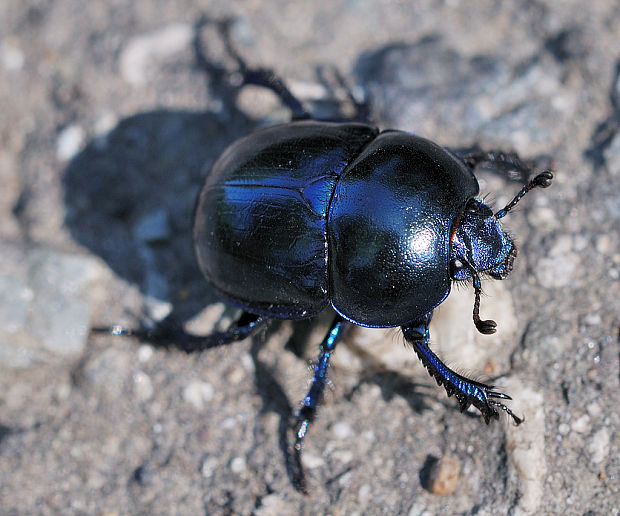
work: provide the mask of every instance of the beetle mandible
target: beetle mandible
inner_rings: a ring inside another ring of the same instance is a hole
[[[548,169],[534,176],[505,207],[495,213],[478,198],[479,186],[473,170],[482,163],[524,173],[530,170],[515,153],[485,152],[476,147],[450,150],[419,136],[396,130],[382,130],[361,121],[340,123],[314,121],[280,78],[267,69],[250,69],[229,43],[226,47],[238,65],[244,82],[271,89],[293,113],[293,122],[260,129],[232,143],[213,166],[200,193],[195,213],[193,236],[195,252],[201,271],[217,292],[244,312],[228,331],[207,336],[192,336],[177,326],[135,330],[115,326],[111,332],[154,340],[176,340],[181,349],[196,351],[226,344],[246,338],[270,319],[298,319],[311,317],[330,306],[336,314],[321,345],[312,382],[297,416],[295,451],[299,471],[298,486],[305,491],[301,458],[305,437],[326,387],[330,358],[347,323],[376,328],[398,327],[432,377],[458,400],[461,412],[472,405],[478,409],[487,424],[504,410],[518,425],[523,421],[500,401],[511,397],[449,369],[430,349],[429,325],[434,309],[446,299],[454,281],[471,280],[474,288],[473,323],[482,334],[495,333],[496,322],[479,318],[482,273],[501,280],[509,274],[518,249],[499,223],[530,189],[550,186],[554,174]]]

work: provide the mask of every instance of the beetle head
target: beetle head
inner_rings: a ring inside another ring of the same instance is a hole
[[[516,246],[508,235],[504,232],[489,206],[478,200],[472,199],[468,203],[465,209],[459,218],[452,237],[451,258],[451,277],[456,280],[462,280],[471,278],[474,272],[485,272],[497,279],[503,279],[511,272],[514,259],[517,253]]]
[[[536,187],[547,188],[551,183],[553,176],[552,170],[545,170],[536,176],[518,192],[516,196],[503,208],[494,214],[488,206],[479,200],[471,199],[455,222],[451,239],[450,264],[450,276],[456,280],[472,278],[475,294],[473,313],[473,320],[476,327],[482,334],[493,334],[496,330],[496,323],[492,320],[482,320],[479,315],[479,310],[481,291],[481,282],[478,273],[485,272],[498,279],[506,277],[510,272],[517,252],[514,243],[501,229],[499,222],[523,197],[526,193]]]
[[[475,294],[473,313],[473,320],[476,327],[482,334],[493,334],[496,330],[496,323],[492,320],[482,320],[479,315],[481,288],[479,272],[485,272],[497,279],[502,279],[510,273],[516,253],[516,248],[513,242],[502,230],[497,217],[486,204],[472,198],[456,221],[451,240],[450,274],[453,279],[460,280],[472,278]]]

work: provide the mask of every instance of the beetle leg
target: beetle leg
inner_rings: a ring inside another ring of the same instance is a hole
[[[438,385],[443,385],[449,397],[455,395],[458,401],[461,413],[471,405],[475,406],[481,413],[487,425],[491,420],[499,417],[498,409],[502,410],[512,417],[517,426],[524,420],[518,417],[506,406],[495,400],[500,399],[512,399],[507,395],[493,390],[493,386],[484,384],[467,378],[455,372],[446,366],[429,347],[430,334],[428,327],[431,317],[432,311],[423,320],[407,326],[402,327],[403,334],[407,342],[411,344],[414,350],[429,373],[436,380]]]
[[[282,103],[292,111],[292,120],[306,120],[311,119],[310,113],[304,108],[302,103],[294,96],[281,77],[277,75],[270,69],[261,68],[251,69],[246,67],[242,69],[243,79],[243,83],[263,87],[273,91],[279,98]]]
[[[91,328],[91,333],[104,333],[119,336],[125,336],[132,337],[149,342],[162,347],[174,347],[188,353],[196,352],[225,345],[245,339],[266,322],[264,317],[248,312],[243,312],[237,321],[231,325],[229,329],[223,332],[218,332],[208,335],[197,335],[189,333],[171,317],[165,319],[159,322],[152,328],[148,328],[143,325],[139,328],[135,329],[119,326]]]
[[[335,87],[345,94],[353,110],[352,116],[344,115],[336,121],[347,121],[365,123],[371,123],[371,118],[370,103],[366,96],[360,99],[354,92],[351,86],[337,67],[334,66],[326,67],[321,66],[317,68],[317,72],[320,82],[328,87],[328,84],[334,83]],[[337,98],[336,92],[330,91],[333,97]],[[331,77],[331,82],[327,76],[327,71]],[[333,90],[333,88],[328,89]]]
[[[524,182],[528,179],[530,171],[536,167],[536,163],[530,160],[526,161],[522,160],[517,153],[498,150],[484,150],[476,145],[471,147],[454,149],[449,150],[454,154],[472,169],[479,167],[483,167],[501,171],[507,174],[510,179],[516,180]]]
[[[210,76],[224,76],[236,87],[248,84],[266,88],[274,92],[285,106],[291,110],[293,120],[311,119],[310,113],[304,108],[302,103],[293,95],[283,80],[270,69],[260,68],[250,68],[234,46],[230,33],[232,19],[215,20],[205,17],[198,21],[194,47],[197,56],[198,64],[206,70]],[[212,23],[218,31],[229,57],[236,63],[237,70],[231,71],[225,70],[221,66],[213,65],[205,55],[199,29]],[[241,84],[236,80],[241,75]]]
[[[250,68],[235,48],[230,37],[229,30],[229,24],[221,25],[221,30],[225,41],[226,49],[236,62],[243,79],[243,85],[253,85],[265,88],[270,90],[277,95],[282,103],[292,111],[292,120],[302,120],[311,118],[310,113],[304,108],[302,103],[295,97],[285,83],[283,79],[276,74],[273,70],[265,68]]]
[[[303,401],[303,404],[297,415],[296,437],[296,441],[294,446],[297,465],[297,476],[296,483],[298,487],[302,492],[306,492],[305,479],[301,459],[301,455],[303,448],[304,440],[310,425],[314,420],[318,403],[322,400],[325,387],[327,383],[329,363],[343,329],[347,323],[341,316],[337,315],[334,319],[328,333],[323,340],[320,346],[320,351],[318,359],[314,366],[314,374],[311,385]]]

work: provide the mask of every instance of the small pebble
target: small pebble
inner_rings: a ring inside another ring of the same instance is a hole
[[[153,395],[154,391],[151,379],[147,374],[141,371],[137,371],[133,376],[134,387],[134,391],[136,398],[140,401],[146,401],[150,399]]]
[[[609,453],[610,437],[609,432],[607,428],[602,428],[595,433],[588,445],[588,450],[590,453],[590,459],[593,464],[598,464],[604,460]]]
[[[595,244],[596,249],[598,253],[605,255],[609,255],[616,250],[612,238],[609,234],[604,234],[597,237]]]
[[[188,403],[198,410],[202,410],[205,403],[213,399],[215,393],[213,387],[210,383],[201,381],[193,381],[184,388],[183,397],[184,401]]]
[[[332,430],[332,435],[337,439],[341,440],[345,440],[351,436],[353,432],[352,427],[348,423],[344,422],[339,422],[334,424]]]
[[[244,458],[240,456],[233,458],[230,463],[230,468],[233,473],[240,474],[246,470],[246,462]]]
[[[10,71],[19,71],[23,68],[25,61],[24,55],[16,40],[12,38],[6,38],[0,45],[0,62],[5,70]]]
[[[237,425],[237,421],[234,417],[231,417],[224,419],[221,424],[221,427],[226,430],[230,430],[234,429]]]
[[[218,461],[213,457],[209,456],[204,459],[201,466],[201,473],[204,478],[208,478],[213,476],[215,472],[218,465]]]
[[[408,511],[408,516],[432,516],[431,512],[427,510],[426,506],[424,504],[420,502],[415,502],[410,508],[409,513]]]
[[[444,456],[435,462],[431,467],[429,473],[429,479],[428,488],[430,492],[436,495],[445,495],[452,494],[456,489],[458,485],[460,477],[461,465],[458,460],[447,456]]]
[[[290,514],[295,514],[296,512],[290,502],[283,499],[281,494],[273,493],[266,496],[261,499],[261,505],[252,513],[258,516],[278,516]]]
[[[142,363],[148,362],[152,357],[154,353],[154,349],[151,345],[143,344],[138,349],[138,360]]]
[[[308,469],[315,469],[321,467],[325,465],[325,461],[321,456],[306,452],[302,455],[303,461],[304,466]]]
[[[585,433],[589,430],[590,426],[590,418],[588,415],[584,415],[573,422],[571,426],[572,430],[578,433]]]
[[[371,495],[372,489],[371,485],[366,483],[361,486],[358,490],[358,499],[360,506],[365,506],[369,501]]]
[[[64,161],[68,161],[76,155],[84,144],[85,136],[85,131],[81,126],[75,124],[65,127],[59,134],[56,143],[56,154],[59,160]]]

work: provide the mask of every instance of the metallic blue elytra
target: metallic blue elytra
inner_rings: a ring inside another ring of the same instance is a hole
[[[251,312],[271,317],[290,319],[309,317],[321,311],[329,302],[329,281],[328,274],[329,252],[327,241],[330,202],[341,176],[354,157],[377,135],[378,130],[365,124],[330,124],[308,121],[269,127],[255,132],[233,143],[215,163],[200,194],[195,215],[194,242],[198,263],[205,276],[219,292],[237,305]]]

